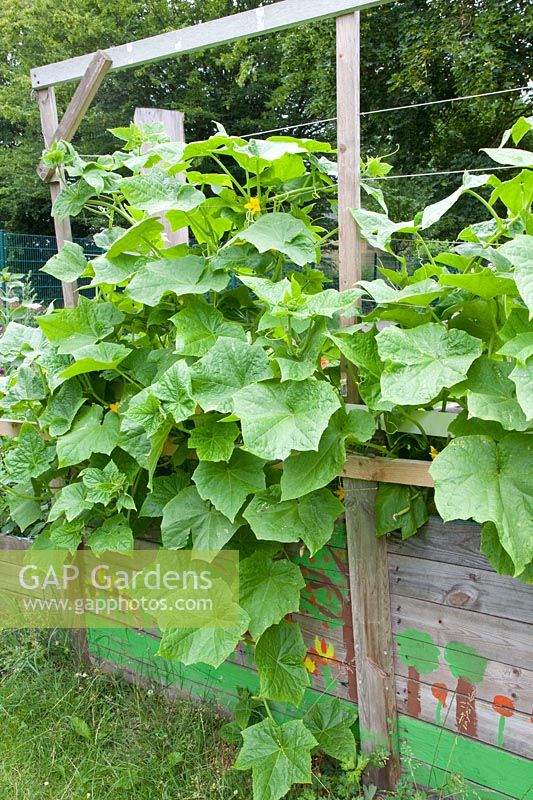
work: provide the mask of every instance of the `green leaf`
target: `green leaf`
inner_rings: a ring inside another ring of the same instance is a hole
[[[94,453],[110,454],[119,441],[119,416],[111,412],[107,413],[103,419],[103,410],[100,406],[92,405],[82,408],[76,417],[71,429],[68,433],[60,437],[57,441],[57,452],[60,468],[76,464],[86,460]]]
[[[228,422],[222,419],[217,415],[209,414],[194,418],[196,426],[189,436],[188,447],[196,449],[199,460],[210,462],[229,461],[234,449],[234,442],[241,432],[235,422]]]
[[[331,318],[337,313],[348,310],[353,307],[363,294],[363,291],[359,289],[350,289],[340,292],[334,289],[327,289],[316,294],[304,295],[291,303],[287,304],[293,317],[305,319],[322,316]]]
[[[258,539],[282,542],[295,542],[301,539],[309,549],[311,556],[321,549],[332,536],[335,521],[345,508],[329,490],[322,489],[291,500],[280,502],[281,491],[279,486],[273,485],[265,492],[256,495],[249,504],[243,514]]]
[[[277,212],[264,215],[248,228],[238,234],[236,238],[249,242],[255,246],[260,253],[272,250],[282,253],[288,257],[291,261],[300,266],[316,261],[318,237],[306,227],[304,223],[290,214]]]
[[[193,365],[191,369],[193,396],[205,411],[216,410],[224,413],[232,411],[234,395],[241,389],[271,376],[267,355],[261,347],[252,345],[240,340],[223,337],[216,342],[206,355]]]
[[[165,422],[166,416],[159,400],[151,393],[151,387],[142,390],[131,398],[129,402],[128,407],[124,414],[125,418],[133,423],[142,427],[149,436],[155,435],[160,429]]]
[[[54,448],[47,446],[34,426],[29,423],[24,423],[17,438],[16,445],[5,454],[4,465],[10,480],[20,483],[29,483],[32,478],[37,478],[49,470],[55,456]]]
[[[61,250],[55,255],[50,258],[40,270],[51,275],[61,281],[68,282],[72,282],[78,279],[86,269],[87,263],[82,246],[66,240]]]
[[[364,409],[351,409],[347,415],[344,409],[339,409],[331,418],[327,428],[322,435],[317,451],[294,453],[285,461],[281,480],[282,500],[290,500],[327,485],[340,475],[346,460],[346,443],[347,438],[356,442],[367,442],[376,431],[376,424],[372,415]]]
[[[177,660],[186,665],[202,663],[218,668],[234,651],[238,643],[248,628],[249,620],[248,615],[233,601],[228,586],[217,580],[209,593],[213,606],[213,617],[209,627],[193,628],[170,628],[164,631],[157,655],[170,660]]]
[[[85,399],[83,392],[78,382],[74,381],[70,381],[60,387],[58,392],[50,400],[47,406],[39,418],[39,423],[42,428],[48,428],[49,435],[54,438],[68,432],[77,413],[84,403]]]
[[[234,767],[240,770],[252,769],[253,779],[253,792],[254,800],[279,800],[285,796],[293,784],[312,783],[311,764],[311,751],[318,743],[301,720],[295,720],[279,725],[272,720],[266,718],[264,721],[246,729],[242,733],[244,743]]]
[[[526,365],[517,365],[510,374],[510,379],[514,382],[516,389],[516,393],[517,399],[522,409],[528,420],[533,419],[533,359],[529,359]]]
[[[473,175],[465,172],[462,186],[446,198],[426,207],[422,215],[421,230],[430,227],[441,219],[455,204],[464,193],[484,185],[488,182],[490,175]]]
[[[125,178],[120,181],[119,186],[127,201],[132,207],[145,211],[149,214],[156,214],[172,209],[184,211],[190,211],[202,204],[206,199],[204,194],[188,184],[183,184],[163,170],[155,168],[147,173]]]
[[[139,517],[162,517],[163,513],[164,507],[189,484],[189,478],[183,473],[178,472],[168,476],[158,476],[154,478],[152,490],[146,497],[139,513]]]
[[[151,253],[151,243],[159,244],[161,241],[161,233],[164,229],[163,225],[157,218],[147,218],[135,224],[115,239],[109,248],[106,254],[108,258],[114,258],[123,253],[138,253],[140,254]]]
[[[435,482],[435,503],[444,521],[471,518],[480,523],[492,521],[496,525],[501,544],[513,561],[517,576],[533,558],[533,499],[530,491],[533,481],[533,442],[528,434],[510,434],[498,443],[485,436],[469,436],[455,439],[437,456],[429,471]]]
[[[62,189],[53,204],[52,210],[52,214],[60,220],[70,217],[76,217],[83,209],[88,200],[95,196],[98,193],[85,180],[81,179],[74,183],[66,186]]]
[[[355,762],[356,756],[356,744],[354,735],[351,729],[357,720],[358,715],[356,709],[343,704],[339,698],[325,696],[318,702],[314,703],[303,719],[305,725],[315,738],[321,750],[327,755],[340,761],[347,762]]]
[[[172,415],[177,424],[194,414],[196,403],[193,399],[192,394],[190,371],[186,362],[182,360],[172,365],[150,388],[151,393],[162,402],[164,410]]]
[[[70,719],[70,723],[73,730],[77,735],[89,741],[93,738],[92,737],[90,729],[86,722],[80,718],[76,716],[72,716]]]
[[[85,486],[80,482],[69,484],[61,488],[55,496],[54,502],[50,509],[48,520],[51,522],[57,519],[63,514],[69,522],[80,516],[84,511],[92,509],[93,504],[87,501]]]
[[[194,294],[201,295],[209,291],[220,291],[225,288],[229,280],[228,274],[222,271],[213,272],[203,257],[190,255],[182,258],[162,258],[147,262],[136,274],[128,286],[126,292],[129,297],[138,302],[151,307],[158,305],[164,295],[170,292],[178,296]]]
[[[270,700],[282,702],[289,702],[297,706],[301,703],[305,692],[305,688],[309,685],[309,675],[304,665],[304,661],[307,651],[300,628],[297,624],[283,621],[265,631],[257,643],[255,650],[255,658],[260,680],[260,694]]]
[[[96,371],[111,370],[118,366],[132,351],[128,348],[122,345],[109,342],[100,342],[100,343],[88,345],[77,349],[74,353],[75,362],[61,372],[60,378],[68,379],[78,375]]]
[[[134,545],[133,534],[127,520],[124,516],[118,514],[104,520],[101,526],[94,530],[88,538],[87,542],[89,546],[98,556],[105,552],[132,552]]]
[[[93,503],[100,503],[108,506],[113,499],[125,490],[127,480],[126,476],[121,473],[112,460],[102,469],[91,467],[85,469],[82,474],[83,483],[86,489],[86,499]]]
[[[497,573],[503,575],[514,575],[515,571],[514,565],[512,560],[501,544],[496,526],[491,521],[482,525],[481,538],[481,544],[480,549]],[[524,568],[524,570],[515,577],[527,584],[533,584],[533,561]]]
[[[192,532],[194,549],[218,551],[229,541],[239,526],[230,522],[230,520],[220,512],[212,508],[210,504],[202,500],[195,486],[187,486],[164,507],[161,527],[163,546],[169,549],[180,549],[185,546]]]
[[[249,450],[258,456],[268,460],[285,459],[290,455],[291,450],[318,450],[321,436],[328,424],[330,418],[340,405],[339,397],[331,385],[323,381],[310,380],[299,382],[286,382],[282,384],[272,381],[252,385],[238,392],[233,399],[234,413],[241,419],[244,443]]]
[[[429,323],[412,329],[404,330],[397,327],[390,327],[383,330],[376,337],[380,356],[386,364],[381,380],[382,395],[385,400],[404,405],[426,404],[435,399],[442,389],[451,387],[466,378],[468,370],[475,359],[481,355],[482,349],[481,341],[458,329],[447,330],[444,326],[433,323]]]
[[[45,340],[41,330],[33,327],[26,326],[16,322],[10,321],[0,339],[0,356],[4,360],[11,362],[19,358],[25,358],[32,359],[42,354],[45,348]]]
[[[521,333],[506,342],[504,346],[500,348],[499,353],[503,355],[514,357],[520,364],[525,365],[530,357],[533,356],[533,331],[529,331],[524,333]]]
[[[462,274],[452,274],[444,273],[440,275],[439,280],[440,285],[460,288],[489,300],[502,295],[508,295],[513,298],[518,295],[516,284],[513,277],[496,273],[488,267],[477,272],[473,272]]]
[[[391,286],[381,279],[371,281],[360,281],[359,283],[377,303],[383,305],[393,303],[398,303],[424,307],[428,306],[440,295],[441,291],[437,283],[433,280],[429,279],[411,284],[400,290]]]
[[[28,496],[30,499],[26,499],[7,493],[7,503],[9,510],[10,517],[20,529],[22,532],[41,517],[41,510],[40,503],[32,499],[34,490],[31,482],[24,484],[17,484],[14,488],[19,494]]]
[[[228,461],[219,461],[215,462],[201,461],[192,476],[202,499],[210,501],[216,508],[233,522],[248,495],[265,489],[265,475],[263,470],[264,462],[251,454],[237,449]]]
[[[190,296],[187,300],[184,309],[170,318],[176,329],[176,351],[183,356],[204,356],[222,336],[246,341],[245,330],[240,324],[226,321],[221,312],[211,306],[202,299]]]
[[[400,529],[403,541],[415,534],[428,520],[428,513],[426,493],[421,488],[401,485],[380,483],[378,487],[375,505],[376,523],[376,535],[381,536]]]
[[[533,262],[533,235],[518,235],[512,240],[506,243],[499,248],[498,252],[508,260],[515,267],[515,278],[518,289],[522,298],[529,309],[530,319],[533,317],[533,272],[531,265]]]
[[[50,537],[50,541],[53,546],[59,549],[66,549],[73,553],[77,550],[82,540],[82,535],[84,530],[84,526],[83,522],[77,520],[69,521],[61,520],[52,525],[48,530]]]
[[[499,164],[507,166],[514,166],[524,168],[533,168],[533,153],[524,150],[511,148],[481,148],[492,160]]]
[[[124,314],[111,303],[103,302],[97,303],[80,296],[76,308],[66,308],[37,317],[37,322],[48,339],[58,345],[59,353],[64,354],[71,354],[80,348],[94,343],[105,338],[113,332],[115,326],[124,321]]]
[[[250,277],[242,275],[238,279],[256,294],[258,298],[273,306],[280,305],[291,299],[291,283],[287,278],[274,282],[268,279],[255,277]]]
[[[494,361],[486,356],[482,356],[472,366],[468,373],[467,388],[467,403],[470,416],[486,420],[493,420],[499,422],[505,429],[519,431],[527,429],[528,423],[525,415],[516,398],[516,387],[509,378],[513,366],[508,363]]]
[[[393,234],[399,232],[414,233],[418,230],[413,220],[395,223],[389,219],[387,215],[363,209],[349,209],[355,219],[360,229],[362,236],[373,246],[381,250],[385,250]]]
[[[89,265],[94,272],[94,276],[90,284],[92,286],[97,286],[101,284],[115,285],[124,283],[142,267],[146,262],[146,258],[126,254],[122,254],[112,259],[105,255],[99,256],[91,261]]]
[[[298,612],[300,605],[300,592],[306,586],[299,567],[286,559],[274,561],[266,552],[258,551],[241,562],[239,571],[240,603],[250,618],[249,632],[256,641],[271,625],[279,623],[288,613]]]

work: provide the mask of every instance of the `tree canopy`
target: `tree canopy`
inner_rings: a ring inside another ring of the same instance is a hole
[[[108,75],[82,125],[75,143],[85,152],[100,152],[108,145],[106,128],[129,123],[136,106],[153,106],[184,110],[189,141],[211,135],[216,119],[235,135],[335,116],[335,22],[327,21],[181,58]],[[37,105],[32,95],[29,74],[32,67],[267,4],[274,0],[79,0],[68,11],[51,0],[20,0],[3,8],[0,33],[0,228],[38,233],[52,231],[48,191],[34,173],[42,143]],[[527,35],[527,0],[404,0],[362,14],[362,107],[364,111],[527,85],[531,69],[531,47]],[[363,117],[363,150],[377,156],[399,150],[389,159],[398,173],[480,167],[488,162],[478,148],[497,144],[504,130],[528,107],[524,92]],[[393,213],[408,215],[444,192],[450,179],[435,182],[422,178],[388,182]],[[334,122],[301,128],[299,133],[335,139]],[[74,89],[72,84],[56,89],[61,113]],[[76,233],[87,233],[90,221],[77,223]]]

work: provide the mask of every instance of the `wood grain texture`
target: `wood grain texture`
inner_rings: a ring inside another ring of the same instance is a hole
[[[480,569],[487,571],[494,571],[487,559],[480,551],[480,526],[470,522],[456,521],[445,523],[438,517],[432,516],[417,535],[402,542],[400,535],[393,535],[388,540],[388,553],[428,559],[440,563],[453,564]]]
[[[403,459],[371,458],[357,455],[349,454],[345,465],[341,473],[342,477],[359,479],[363,481],[389,483],[418,486],[433,487],[434,483],[429,473],[430,462]]]
[[[58,126],[58,115],[54,87],[37,91],[37,96],[45,148],[50,146]],[[66,241],[72,241],[72,232],[69,218],[61,219],[53,216],[58,252],[63,246]],[[61,282],[64,303],[65,307],[76,307],[78,295],[76,282]],[[55,180],[49,183],[52,206],[60,192],[61,188],[60,182]]]
[[[50,147],[54,142],[62,140],[70,142],[75,134],[84,117],[87,110],[112,63],[111,57],[103,51],[98,51],[94,56],[69,103],[61,121],[51,135],[47,132],[45,139],[46,147]],[[55,174],[55,169],[47,166],[41,160],[36,170],[43,181],[48,182],[52,180]]]
[[[370,752],[378,746],[385,747],[390,754],[387,764],[381,769],[373,768],[368,778],[382,788],[394,787],[400,775],[400,765],[398,747],[390,605],[386,542],[375,535],[374,505],[377,486],[364,481],[345,480],[346,498],[346,519],[355,652],[355,662],[357,666],[357,679],[361,744],[363,751]]]
[[[155,62],[182,54],[198,52],[215,46],[286,29],[299,24],[336,16],[357,10],[363,10],[386,4],[389,0],[315,0],[311,3],[305,3],[300,0],[282,0],[271,5],[244,12],[114,47],[107,50],[113,61],[112,70],[118,70]],[[37,89],[77,80],[82,77],[95,53],[77,57],[31,69],[32,88]]]
[[[533,588],[510,576],[499,575],[493,572],[434,561],[427,559],[389,553],[388,560],[391,592],[396,595],[429,601],[439,605],[466,609],[498,618],[503,618],[501,622],[493,619],[493,624],[505,625],[505,618],[529,623],[533,622]]]

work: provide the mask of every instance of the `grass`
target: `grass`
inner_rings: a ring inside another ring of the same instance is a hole
[[[21,632],[0,632],[0,797],[12,800],[167,800],[227,800],[231,798],[251,798],[250,776],[230,769],[237,753],[220,739],[218,731],[224,720],[208,705],[180,700],[170,705],[159,690],[134,687],[119,679],[96,671],[78,672],[72,664],[65,639],[53,633],[44,640],[41,633]]]

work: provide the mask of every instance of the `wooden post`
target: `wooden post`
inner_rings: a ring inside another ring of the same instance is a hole
[[[370,752],[377,747],[384,747],[391,754],[384,768],[371,768],[368,778],[380,788],[392,789],[400,776],[400,764],[398,748],[389,588],[386,543],[376,537],[374,508],[377,483],[345,478],[344,483],[346,494],[346,518],[350,583],[357,682],[361,747],[364,752]],[[353,287],[362,277],[360,236],[349,208],[360,208],[360,22],[358,12],[337,17],[337,90],[339,201],[339,286],[341,290]],[[346,371],[348,402],[358,402],[357,387]]]
[[[184,114],[178,111],[166,109],[152,108],[136,108],[134,114],[134,123],[141,128],[145,125],[156,122],[162,123],[172,142],[185,142],[184,121]],[[183,228],[173,232],[169,223],[164,214],[160,214],[160,220],[165,228],[166,237],[170,245],[188,244],[188,228]]]

